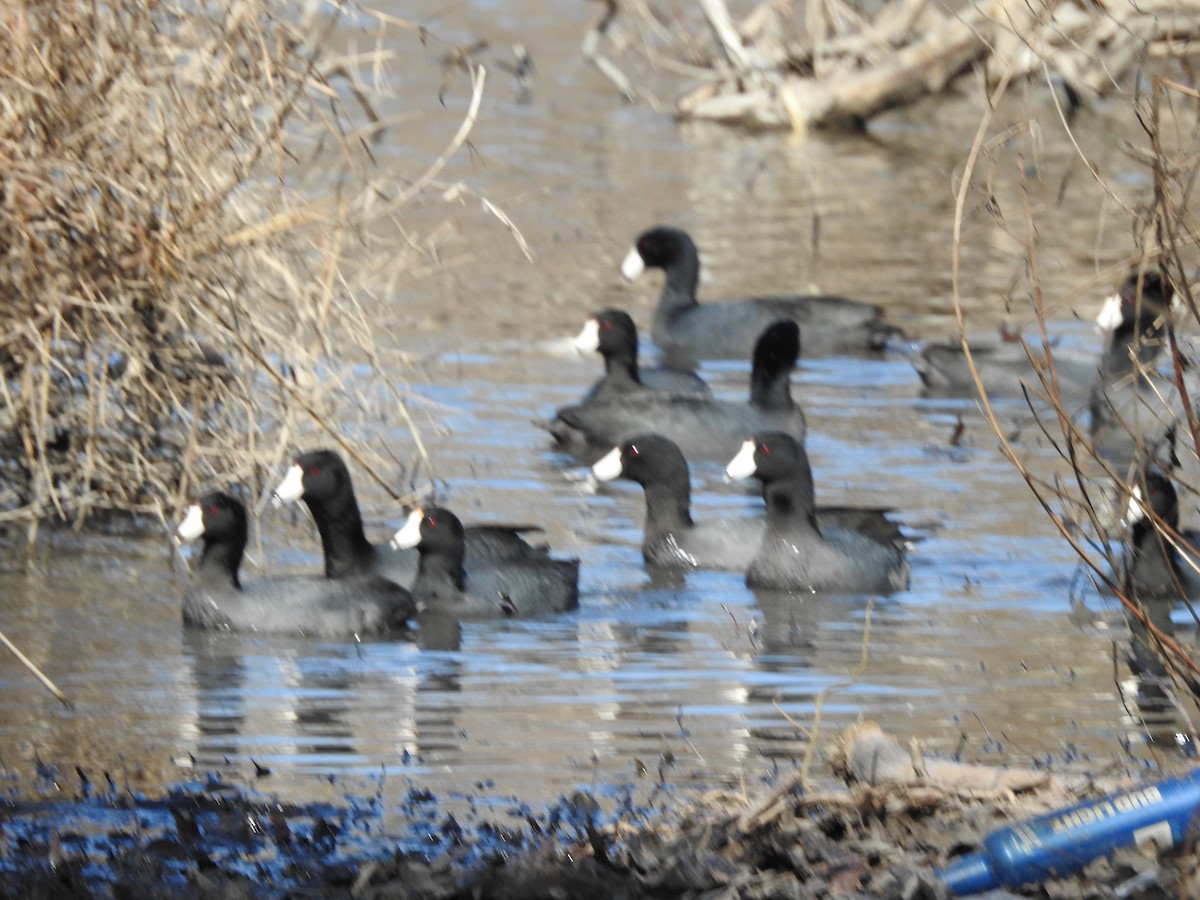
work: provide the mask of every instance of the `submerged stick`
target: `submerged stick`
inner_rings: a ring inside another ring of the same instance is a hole
[[[10,641],[4,633],[0,630],[0,640],[15,657],[40,680],[44,686],[68,709],[74,709],[73,705],[57,686],[27,657]]]

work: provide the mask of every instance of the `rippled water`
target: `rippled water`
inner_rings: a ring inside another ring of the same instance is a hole
[[[1120,694],[1122,633],[1110,604],[1089,593],[1089,612],[1073,615],[1070,598],[1077,559],[996,445],[972,401],[926,400],[903,353],[881,359],[805,358],[792,383],[809,416],[809,446],[821,502],[892,506],[914,536],[912,589],[888,598],[757,596],[734,574],[649,575],[640,561],[641,491],[625,482],[587,493],[571,461],[554,453],[533,421],[581,395],[598,368],[567,353],[564,341],[596,307],[619,305],[647,324],[659,280],[623,285],[616,268],[636,232],[661,220],[689,228],[702,249],[707,297],[816,286],[878,301],[913,335],[940,337],[953,331],[949,267],[954,189],[979,117],[973,98],[959,97],[881,122],[870,137],[796,137],[687,125],[621,100],[575,52],[593,9],[585,4],[497,4],[475,0],[444,14],[429,4],[427,25],[454,40],[486,35],[499,55],[512,39],[528,44],[539,72],[528,104],[493,64],[482,122],[442,180],[466,180],[511,216],[537,254],[526,262],[502,225],[477,205],[429,202],[411,212],[411,228],[430,232],[444,266],[397,272],[394,295],[377,310],[377,338],[406,382],[450,504],[469,520],[538,521],[557,552],[582,558],[582,609],[551,620],[470,624],[457,633],[366,643],[184,633],[179,622],[182,572],[163,541],[48,536],[30,574],[14,560],[0,576],[5,630],[77,703],[64,711],[8,655],[0,655],[0,760],[11,770],[28,771],[36,758],[105,769],[134,786],[155,787],[207,770],[270,768],[269,789],[299,800],[323,795],[330,775],[452,791],[487,790],[543,802],[569,789],[664,777],[703,784],[751,785],[863,716],[941,750],[1019,761],[1117,757],[1138,731]],[[1037,158],[997,155],[991,211],[973,194],[965,220],[964,293],[980,331],[1003,319],[1025,319],[1022,209],[1015,174],[1024,172],[1038,213],[1039,267],[1059,330],[1079,345],[1094,343],[1087,321],[1131,250],[1129,218],[1089,180],[1044,100]],[[415,177],[455,131],[467,94],[460,78],[438,105],[438,50],[413,41],[397,40],[404,100],[380,157],[402,177]],[[1121,154],[1113,133],[1137,138],[1129,111],[1115,102],[1079,122],[1079,141],[1134,203],[1144,201],[1145,175]],[[269,511],[262,522],[262,558],[269,567],[316,567],[316,536],[298,514]],[[693,471],[695,516],[756,515],[759,504],[744,488],[724,486],[715,465]],[[381,539],[402,517],[363,477],[358,483],[373,535]],[[356,436],[411,453],[412,436],[399,422],[357,427]],[[702,370],[725,396],[745,393],[746,366],[726,363]],[[1028,464],[1041,473],[1061,471],[1055,453],[1031,443]],[[965,443],[949,445],[959,416],[966,422]],[[402,353],[421,362],[417,374],[400,365]]]

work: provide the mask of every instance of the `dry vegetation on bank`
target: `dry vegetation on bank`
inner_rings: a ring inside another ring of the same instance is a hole
[[[23,526],[32,540],[39,522],[51,519],[77,524],[107,511],[164,517],[200,485],[259,485],[260,473],[277,468],[302,431],[333,444],[359,418],[405,419],[403,397],[389,384],[346,383],[340,368],[350,360],[373,361],[376,352],[361,302],[371,299],[359,275],[390,255],[397,271],[414,255],[415,239],[400,247],[395,215],[435,177],[443,158],[415,177],[379,171],[371,146],[388,128],[375,114],[373,80],[388,62],[382,43],[355,58],[336,58],[324,42],[350,10],[336,5],[246,1],[230,4],[143,3],[131,0],[91,3],[41,1],[7,5],[0,14],[0,412],[0,524]],[[362,467],[395,488],[418,460],[363,459],[359,447],[343,447]],[[407,23],[362,21],[368,43]],[[381,222],[398,236],[391,247],[378,244]],[[469,117],[447,154],[456,150],[472,122]],[[482,73],[474,73],[475,102],[482,90]]]

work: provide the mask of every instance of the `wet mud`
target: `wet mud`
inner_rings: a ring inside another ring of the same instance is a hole
[[[181,785],[154,798],[123,789],[106,773],[99,785],[80,769],[67,773],[46,765],[37,783],[0,806],[0,897],[108,897],[248,898],[252,897],[461,898],[831,898],[939,899],[952,896],[934,870],[974,848],[988,831],[1010,822],[1013,798],[968,803],[935,791],[889,786],[802,790],[798,776],[785,774],[755,800],[735,792],[709,792],[701,796],[663,784],[651,803],[579,791],[537,811],[515,800],[504,806],[455,802],[413,787],[385,825],[380,796],[345,796],[341,803],[302,804],[281,802],[260,791],[270,773],[254,785],[212,780]],[[994,900],[1015,896],[1067,898],[1192,898],[1200,888],[1200,861],[1189,845],[1188,852],[1157,860],[1125,848],[1069,877],[983,895]]]

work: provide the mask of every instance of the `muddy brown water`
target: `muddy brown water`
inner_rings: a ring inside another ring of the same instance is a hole
[[[581,610],[548,620],[469,624],[459,636],[361,643],[184,632],[179,621],[181,578],[162,539],[48,537],[34,573],[8,563],[0,576],[5,630],[77,704],[65,711],[7,654],[0,655],[0,760],[10,772],[30,773],[37,758],[104,771],[147,791],[212,770],[252,774],[254,762],[271,769],[263,788],[297,801],[339,793],[347,783],[493,794],[539,804],[574,788],[654,779],[745,787],[798,762],[810,745],[863,716],[936,749],[983,759],[1060,764],[1146,754],[1121,692],[1129,671],[1112,657],[1124,639],[1111,603],[1088,592],[1085,615],[1070,609],[1076,557],[996,447],[972,400],[927,400],[902,352],[875,359],[805,358],[792,383],[809,416],[809,446],[822,502],[892,506],[914,534],[912,588],[888,598],[755,596],[736,574],[700,572],[665,578],[645,572],[640,556],[641,492],[624,482],[591,495],[531,421],[580,396],[597,374],[594,361],[575,359],[564,347],[590,310],[614,304],[648,324],[660,280],[623,284],[617,266],[637,231],[661,221],[689,228],[703,252],[705,297],[815,287],[877,301],[914,336],[950,334],[953,192],[980,116],[973,91],[881,120],[868,138],[750,134],[703,124],[680,125],[645,105],[627,105],[576,52],[593,10],[588,4],[466,2],[451,8],[406,5],[403,14],[454,40],[488,37],[490,63],[521,39],[538,67],[527,102],[500,66],[491,65],[481,122],[439,181],[468,183],[509,214],[537,255],[527,262],[501,223],[471,198],[444,203],[433,191],[404,220],[443,262],[396,272],[390,298],[374,310],[377,340],[396,369],[363,375],[405,381],[450,504],[471,520],[537,521],[556,551],[582,558]],[[1066,341],[1096,343],[1087,324],[1131,248],[1129,216],[1089,178],[1042,91],[1033,87],[1038,154],[1022,161],[1038,215],[1040,273]],[[964,227],[963,292],[979,329],[1025,317],[1017,153],[997,154],[993,211],[972,195]],[[400,35],[392,125],[378,155],[401,179],[416,177],[456,130],[469,92],[459,77],[439,105],[439,49]],[[1139,136],[1128,107],[1113,101],[1079,121],[1077,139],[1127,204],[1145,202],[1149,180],[1119,149]],[[319,564],[315,535],[297,515],[268,511],[263,521],[264,563],[273,569],[312,570]],[[695,516],[755,515],[758,504],[746,490],[723,485],[716,466],[694,470]],[[387,535],[403,516],[362,478],[358,482],[373,536]],[[396,420],[355,426],[355,437],[411,452],[412,436]],[[701,370],[727,396],[744,392],[746,365],[727,362]],[[1054,453],[1029,447],[1031,465],[1054,472]],[[669,99],[671,81],[646,70],[646,86]],[[958,416],[967,423],[964,446],[948,446]],[[347,45],[370,42],[369,33],[348,32]],[[1018,122],[1016,103],[999,118]]]

